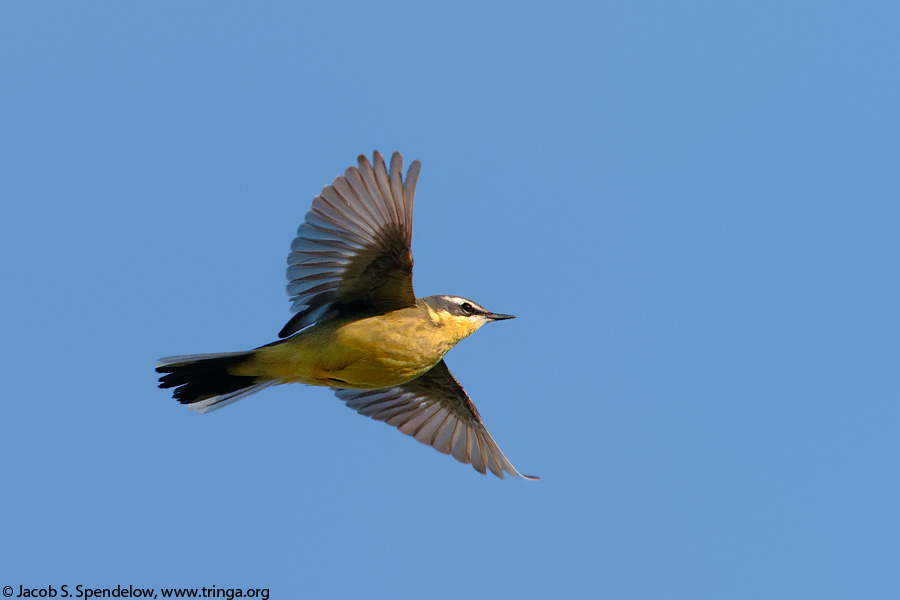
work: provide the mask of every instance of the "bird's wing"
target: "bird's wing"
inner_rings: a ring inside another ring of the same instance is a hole
[[[413,199],[421,162],[415,161],[408,167],[405,183],[402,178],[402,156],[398,151],[392,155],[389,172],[382,156],[377,150],[373,156],[374,167],[363,154],[358,157],[358,167],[350,167],[315,198],[291,245],[287,271],[287,292],[293,302],[292,311],[297,313],[278,335],[284,338],[319,320],[364,311],[379,313],[415,305],[412,277],[413,260],[411,250]]]
[[[442,360],[426,374],[414,380],[392,388],[368,390],[335,389],[336,396],[361,414],[397,427],[400,431],[446,454],[450,454],[463,463],[470,464],[483,475],[488,469],[502,480],[504,471],[512,475],[526,479],[539,479],[521,474],[508,460],[483,425],[478,412],[466,393]]]

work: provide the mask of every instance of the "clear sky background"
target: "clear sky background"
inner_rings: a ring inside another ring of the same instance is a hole
[[[266,587],[274,598],[893,598],[900,597],[900,278],[900,12],[895,3],[846,2],[469,4],[438,8],[419,3],[3,3],[0,7],[0,252],[2,256],[2,401],[0,405],[0,585]],[[272,341],[289,316],[284,271],[289,244],[313,197],[361,154],[377,149],[421,159],[413,241],[417,294],[461,294],[519,319],[487,326],[446,357],[512,464],[542,482],[489,478],[343,406],[328,390],[294,385],[271,389],[211,415],[195,415],[156,387],[155,360],[164,355],[248,349]]]

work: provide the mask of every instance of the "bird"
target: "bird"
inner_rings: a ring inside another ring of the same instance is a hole
[[[421,164],[418,160],[411,162],[403,179],[401,153],[394,152],[388,168],[382,155],[375,150],[371,164],[363,154],[315,198],[289,249],[286,286],[294,315],[281,330],[276,341],[249,351],[174,356],[158,359],[159,388],[173,388],[173,398],[201,413],[211,412],[276,384],[297,383],[331,388],[340,401],[364,416],[379,420],[485,474],[487,470],[503,480],[504,473],[524,479],[540,479],[520,473],[506,457],[484,426],[478,410],[444,362],[446,352],[487,323],[515,318],[511,315],[493,313],[474,301],[456,295],[415,296],[412,283],[413,259],[411,249],[414,195]]]

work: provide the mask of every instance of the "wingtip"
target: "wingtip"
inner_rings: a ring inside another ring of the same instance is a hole
[[[520,472],[514,467],[509,463],[509,468],[502,469],[507,473],[515,477],[530,481],[536,481],[542,478],[538,476],[524,474]]]
[[[371,164],[369,158],[364,154],[359,154],[357,158],[358,164],[360,168],[370,165],[384,164],[388,164],[384,159],[383,155],[378,150],[374,150],[372,155],[373,159]],[[421,168],[421,161],[415,158],[407,167],[407,178],[410,178],[410,173],[414,174],[413,178],[414,180]],[[400,151],[396,151],[391,154],[390,166],[393,170],[394,164],[398,164],[398,169],[402,168],[403,160],[403,156]]]

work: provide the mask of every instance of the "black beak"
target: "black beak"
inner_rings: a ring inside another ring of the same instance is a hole
[[[515,316],[502,314],[492,313],[485,313],[485,316],[494,321],[499,320],[503,320],[515,318]]]

